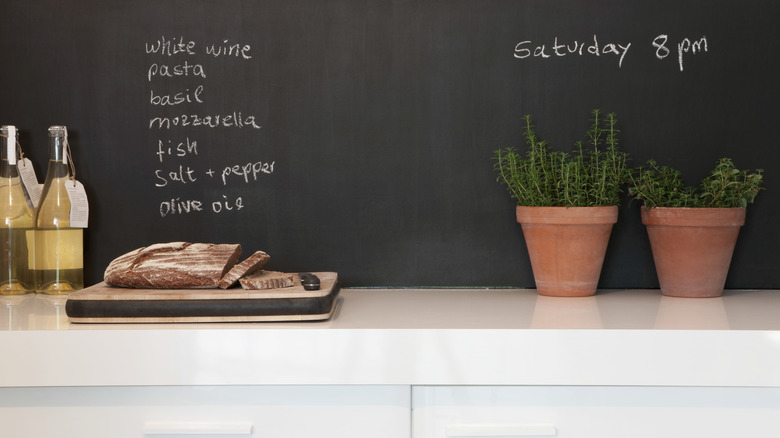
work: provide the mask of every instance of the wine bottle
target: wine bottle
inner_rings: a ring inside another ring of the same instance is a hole
[[[28,237],[34,228],[33,213],[25,199],[20,176],[17,167],[17,132],[15,127],[11,125],[0,126],[0,216],[3,221],[0,232],[0,295],[17,295],[36,291],[31,263],[33,259],[32,252],[28,250]]]
[[[67,130],[65,126],[50,126],[49,131],[50,157],[46,177],[36,215],[35,248],[35,267],[36,289],[39,293],[50,294],[66,294],[83,288],[83,229],[70,227],[70,213],[71,203],[65,185],[71,183],[68,163]]]

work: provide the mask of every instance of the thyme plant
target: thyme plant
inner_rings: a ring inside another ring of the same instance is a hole
[[[763,189],[763,169],[758,169],[752,172],[736,169],[731,158],[720,158],[710,172],[700,183],[698,187],[686,186],[682,180],[680,172],[667,166],[659,166],[654,160],[649,160],[646,166],[639,167],[635,175],[631,176],[629,195],[636,199],[642,200],[646,207],[682,207],[699,208],[744,207],[753,202],[759,191]]]
[[[521,154],[514,148],[499,149],[494,152],[494,168],[498,174],[497,181],[507,187],[512,197],[522,206],[611,206],[620,204],[623,183],[628,179],[627,155],[618,149],[617,119],[613,112],[604,116],[597,108],[592,113],[591,126],[587,133],[587,142],[578,141],[574,150],[569,153],[549,150],[546,142],[539,139],[530,115],[524,115],[524,137],[528,147],[526,154]]]

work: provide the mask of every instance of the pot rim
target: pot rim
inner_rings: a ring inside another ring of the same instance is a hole
[[[715,227],[734,226],[739,227],[745,224],[746,211],[746,207],[705,207],[701,208],[687,207],[649,207],[643,206],[641,210],[641,215],[642,223],[647,226],[664,226]]]
[[[517,223],[556,224],[577,224],[594,225],[613,224],[617,222],[618,212],[618,206],[569,207],[561,206],[554,207],[540,206],[522,206],[518,205],[516,208]]]

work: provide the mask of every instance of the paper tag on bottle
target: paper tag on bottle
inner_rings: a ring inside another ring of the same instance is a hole
[[[70,227],[77,228],[87,228],[88,224],[88,216],[89,210],[87,196],[83,185],[79,181],[70,179],[65,182],[65,186],[71,203],[70,214]]]
[[[37,207],[40,199],[41,189],[31,161],[27,158],[23,158],[17,162],[17,168],[20,175],[26,200],[28,201],[28,205],[33,209]]]

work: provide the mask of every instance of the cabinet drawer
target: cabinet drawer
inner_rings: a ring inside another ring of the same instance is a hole
[[[414,387],[412,429],[414,438],[492,437],[627,438],[727,438],[740,438],[780,436],[780,388],[646,387],[517,387],[464,387]]]
[[[60,437],[65,438],[169,438],[202,437],[207,438],[228,437],[233,438],[256,437],[292,438],[305,437],[355,437],[408,438],[410,427],[410,388],[406,386],[215,386],[211,387],[91,387],[69,388],[0,388],[0,436],[18,438]]]

